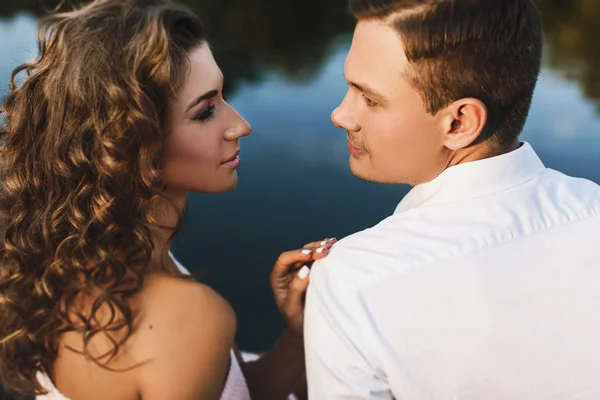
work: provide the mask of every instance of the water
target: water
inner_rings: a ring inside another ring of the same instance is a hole
[[[259,351],[268,347],[282,330],[283,323],[276,310],[268,283],[268,277],[273,263],[281,251],[297,248],[308,242],[331,236],[342,237],[370,226],[389,215],[408,190],[405,185],[385,186],[360,181],[349,174],[345,134],[330,124],[330,114],[345,94],[346,86],[342,73],[345,55],[349,47],[353,22],[345,13],[343,0],[316,1],[208,1],[198,4],[190,0],[189,4],[211,21],[216,57],[225,73],[230,102],[253,124],[254,133],[242,141],[242,164],[238,189],[226,195],[191,195],[184,229],[174,247],[175,254],[193,271],[203,273],[203,279],[230,301],[237,313],[239,322],[238,345],[243,349]],[[600,2],[594,0],[540,1],[547,37],[545,64],[522,139],[531,142],[547,166],[600,183],[600,46],[597,40],[600,30],[595,22],[600,16]],[[19,6],[9,0],[0,0],[0,51],[0,96],[5,94],[10,69],[35,55],[34,31],[36,10],[25,1]]]

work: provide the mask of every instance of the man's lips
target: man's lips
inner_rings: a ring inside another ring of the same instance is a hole
[[[362,155],[366,154],[366,151],[363,149],[354,145],[349,141],[348,142],[348,149],[351,154],[356,157],[362,156]]]

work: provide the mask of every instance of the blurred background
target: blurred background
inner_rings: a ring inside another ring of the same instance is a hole
[[[330,113],[339,104],[346,90],[343,65],[350,43],[354,22],[346,12],[346,0],[183,0],[209,24],[215,56],[225,75],[227,99],[253,126],[253,134],[242,141],[242,166],[239,170],[240,182],[236,190],[224,196],[191,195],[184,228],[173,248],[178,259],[229,300],[237,312],[239,323],[238,344],[243,350],[262,351],[270,346],[283,329],[284,324],[275,307],[268,282],[269,271],[280,252],[299,247],[308,242],[334,236],[340,238],[373,225],[390,214],[409,188],[401,185],[375,185],[355,179],[349,172],[345,133],[330,124]],[[600,0],[536,0],[544,21],[546,43],[543,70],[522,139],[531,143],[547,166],[600,183],[600,23]],[[57,1],[21,0],[0,0],[0,98],[6,94],[11,69],[36,56],[35,36],[36,18]]]

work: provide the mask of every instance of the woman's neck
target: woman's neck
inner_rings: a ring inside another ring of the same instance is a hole
[[[182,217],[182,215],[186,202],[186,192],[176,192],[171,190],[167,190],[163,193],[163,197],[157,201],[152,217],[155,223],[152,229],[152,238],[154,246],[152,257],[149,265],[148,272],[177,272],[178,270],[176,266],[168,254],[171,240],[179,221]]]

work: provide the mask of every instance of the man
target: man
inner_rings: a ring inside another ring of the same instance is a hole
[[[309,396],[314,399],[524,399],[599,399],[600,391],[600,187],[589,181],[572,178],[544,167],[531,146],[517,140],[526,120],[540,68],[542,33],[538,13],[531,0],[350,0],[350,9],[358,21],[344,69],[350,89],[332,117],[334,123],[347,131],[351,171],[360,178],[381,183],[407,183],[414,186],[390,217],[375,226],[337,242],[328,257],[313,266],[306,308],[305,337]]]

